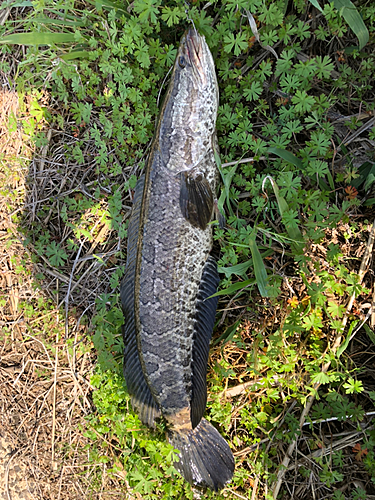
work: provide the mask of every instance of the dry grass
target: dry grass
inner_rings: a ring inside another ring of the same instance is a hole
[[[90,166],[74,169],[68,164],[61,168],[64,157],[62,150],[63,138],[49,133],[50,143],[37,154],[18,126],[9,134],[9,123],[28,118],[28,101],[20,102],[16,93],[10,89],[0,92],[0,173],[3,195],[0,201],[0,256],[1,260],[0,359],[1,451],[2,499],[41,499],[124,498],[124,489],[105,472],[108,465],[89,461],[90,442],[84,435],[87,425],[85,418],[92,410],[90,378],[95,361],[88,333],[87,317],[99,288],[103,291],[108,285],[106,266],[91,257],[94,251],[102,250],[104,259],[110,259],[118,245],[105,224],[97,220],[97,237],[93,243],[81,244],[81,258],[67,264],[63,272],[56,272],[45,258],[42,264],[33,264],[31,258],[32,244],[25,247],[15,216],[25,225],[31,225],[37,216],[36,207],[40,204],[55,199],[44,223],[56,229],[56,236],[68,237],[59,233],[58,221],[49,216],[60,195],[79,190],[80,186],[89,186]],[[104,445],[103,454],[112,454],[111,443]],[[65,306],[65,316],[58,307],[63,302]],[[34,278],[37,273],[43,273],[43,280]],[[78,281],[74,277],[79,270],[81,277]],[[97,484],[99,476],[102,484]],[[20,104],[24,106],[21,114]]]

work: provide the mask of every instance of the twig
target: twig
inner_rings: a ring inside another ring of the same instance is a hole
[[[4,25],[8,18],[10,13],[10,9],[9,7],[2,10],[0,12],[0,25]]]
[[[166,75],[163,80],[158,93],[157,100],[157,107],[159,107],[160,99],[163,88],[166,81],[169,75],[173,68],[173,64],[169,69]],[[149,148],[151,141],[150,141],[147,147],[147,149]]]
[[[81,243],[80,247],[78,251],[72,267],[68,286],[68,290],[65,299],[65,340],[67,339],[68,335],[68,314],[69,298],[73,280],[75,268],[76,268],[81,251],[86,240],[86,237]]]
[[[257,476],[256,476],[253,486],[252,494],[251,499],[251,500],[255,500],[256,499],[256,495],[259,481],[259,477]]]
[[[238,396],[239,395],[246,391],[247,388],[253,386],[260,385],[264,385],[265,382],[261,379],[257,379],[255,380],[249,381],[238,385],[226,390],[225,392],[225,396],[232,397]],[[271,377],[274,381],[275,384],[279,383],[280,376],[276,375],[272,377]],[[269,382],[269,380],[266,381]]]
[[[263,156],[262,156],[257,159],[254,157],[250,158],[246,158],[239,160],[231,162],[221,164],[221,167],[224,167],[231,166],[239,164],[252,162],[257,161],[267,160],[267,157]]]
[[[284,477],[286,471],[297,443],[297,439],[294,439],[289,446],[279,469],[276,482],[272,486],[273,499],[276,499],[282,484]],[[358,275],[359,275],[359,283],[361,283],[367,268],[368,262],[372,252],[375,234],[375,221],[374,221],[367,244],[365,253],[363,257]],[[342,328],[337,332],[335,340],[331,349],[332,353],[335,354],[341,343],[342,333],[344,330],[355,299],[355,292],[351,295],[342,323]],[[306,419],[306,418],[315,400],[315,396],[321,384],[317,382],[314,386],[314,393],[308,399],[306,406],[301,415],[299,423],[301,429],[304,424]],[[321,373],[326,373],[330,366],[330,360],[322,366]]]
[[[54,460],[55,458],[55,452],[54,447],[55,441],[56,419],[56,400],[57,378],[58,357],[59,337],[59,329],[57,329],[56,338],[55,364],[54,369],[53,395],[52,421],[52,425],[51,448],[51,461],[53,470],[55,470]],[[58,312],[57,314],[57,322],[58,320]]]
[[[234,453],[234,456],[239,457],[246,454],[251,453],[257,449],[260,445],[271,442],[273,438],[268,437],[261,440],[255,444],[245,448],[239,451]],[[331,418],[317,420],[310,422],[305,422],[302,427],[309,425],[315,424],[322,424],[327,423],[333,421],[337,421],[340,419],[337,417],[329,417]],[[361,422],[362,431],[367,430],[371,430],[374,426],[368,427],[368,424],[363,425]],[[375,412],[368,412],[364,414],[364,417],[374,416]],[[290,429],[286,429],[281,432],[284,434],[290,433]],[[347,419],[352,417],[352,414],[345,417]],[[343,435],[343,433],[338,434],[333,436]],[[347,434],[354,434],[351,432]]]
[[[13,383],[15,386],[24,372],[28,363],[35,363],[35,360],[31,359],[28,359],[24,364],[19,374],[16,379]],[[54,366],[42,342],[41,342],[30,335],[29,335],[25,333],[24,335],[25,335],[40,343],[43,347],[48,357],[48,361],[39,360],[38,362],[41,363],[47,363],[49,362],[52,366],[53,367]],[[42,367],[45,369],[48,367]]]
[[[268,45],[265,45],[261,42],[259,34],[257,28],[256,22],[253,16],[248,9],[244,9],[246,13],[247,19],[248,19],[251,30],[257,41],[263,49],[265,49],[273,54],[278,61],[278,56],[274,49]]]
[[[309,425],[313,424],[313,425],[331,422],[333,421],[337,421],[340,419],[337,417],[330,417],[326,419],[320,419],[309,422],[306,422],[302,425],[305,426]],[[375,414],[374,410],[373,412],[368,412],[363,414],[364,417],[371,417],[375,415]],[[353,417],[353,415],[345,415],[345,418],[348,419]],[[289,431],[290,430],[286,431],[289,432]]]
[[[47,144],[42,147],[40,156],[39,173],[42,173],[44,170],[44,166],[48,151],[50,141],[51,141],[52,134],[52,130],[51,127],[48,131],[46,139],[47,139]]]
[[[363,125],[357,130],[351,134],[347,140],[343,140],[342,142],[337,149],[337,151],[341,150],[342,145],[347,146],[367,129],[372,127],[375,123],[375,116],[368,121],[368,122]]]
[[[235,495],[238,498],[245,500],[247,500],[247,498],[239,494],[233,490],[231,490],[231,493]]]
[[[328,455],[334,451],[338,451],[345,448],[349,446],[353,446],[358,439],[363,433],[364,431],[355,432],[334,443],[320,449],[316,450],[309,455],[305,456],[305,458],[312,459]],[[295,469],[296,465],[289,466],[289,470]]]
[[[22,449],[20,448],[12,454],[8,461],[6,466],[5,477],[5,489],[7,494],[8,500],[12,500],[12,499],[9,488],[9,483],[8,485],[9,479],[9,472],[10,464],[14,457],[22,451]]]

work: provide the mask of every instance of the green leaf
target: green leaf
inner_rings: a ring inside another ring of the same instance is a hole
[[[273,147],[269,147],[267,151],[269,153],[274,154],[294,165],[299,169],[303,169],[303,165],[300,159],[299,159],[293,154],[285,150],[279,148]]]
[[[264,263],[256,243],[256,235],[257,231],[254,230],[249,240],[250,251],[251,251],[253,261],[254,269],[255,276],[259,291],[262,297],[269,297],[268,288],[268,280],[267,273],[265,268]]]
[[[64,265],[65,262],[68,258],[68,256],[64,250],[57,245],[55,241],[52,241],[49,246],[47,246],[45,251],[50,260],[51,264],[54,266],[59,266]]]
[[[363,392],[363,386],[362,381],[358,380],[354,380],[354,379],[350,377],[347,383],[344,383],[343,386],[345,389],[346,394],[354,394]]]
[[[296,112],[301,113],[309,112],[314,105],[315,103],[315,98],[312,96],[308,95],[306,91],[304,90],[296,90],[294,95],[291,100],[295,107]]]
[[[139,14],[138,19],[142,22],[150,22],[153,24],[157,24],[157,18],[159,11],[159,7],[161,2],[158,0],[134,0],[134,10]]]
[[[232,340],[240,323],[240,319],[234,323],[234,324],[227,328],[223,334],[221,334],[219,338],[214,341],[213,346],[217,345],[219,343],[223,340],[224,340],[223,345]]]
[[[77,59],[82,59],[80,58],[86,59],[89,57],[90,51],[78,50],[74,50],[66,54],[64,54],[59,56],[60,59],[65,61]]]
[[[255,279],[251,279],[243,281],[237,282],[231,285],[227,288],[223,290],[221,290],[212,295],[211,297],[219,296],[224,295],[229,295],[239,290],[245,289],[247,287],[255,283]]]
[[[71,43],[75,42],[75,37],[74,33],[52,33],[40,32],[38,33],[20,33],[9,35],[5,37],[0,40],[0,44],[8,44],[31,45],[51,45],[63,43]]]
[[[236,36],[232,33],[230,33],[224,37],[224,48],[225,52],[229,53],[233,50],[235,56],[237,56],[243,51],[247,49],[248,47],[247,37],[245,31]]]
[[[333,0],[335,8],[339,11],[339,13],[345,20],[357,37],[359,41],[359,48],[362,49],[367,43],[369,39],[369,34],[368,30],[357,9],[353,3],[349,0]]]
[[[274,191],[282,218],[286,216],[289,210],[289,207],[285,199],[280,195],[278,186],[272,177],[267,176],[264,181],[268,180],[270,181]],[[292,221],[289,223],[285,220],[285,227],[289,237],[296,243],[300,244],[303,240],[302,234],[299,229]],[[271,149],[278,149],[276,148],[268,148]]]
[[[319,330],[323,328],[323,324],[320,311],[319,310],[313,310],[307,315],[303,318],[303,323],[307,331],[311,329],[314,329]]]
[[[323,11],[319,4],[317,0],[309,0],[311,4],[321,12],[323,12]]]
[[[337,357],[338,359],[341,355],[346,349],[351,339],[351,335],[353,330],[358,323],[360,321],[356,320],[351,323],[347,336],[345,340],[342,345],[341,345],[337,351]]]
[[[363,326],[366,332],[370,339],[373,343],[375,346],[375,334],[373,330],[366,324],[363,325]]]
[[[253,81],[255,82],[252,82],[249,88],[244,88],[243,93],[247,101],[257,100],[263,91],[263,87],[262,84],[258,81]]]
[[[181,16],[183,12],[180,7],[176,7],[172,8],[167,6],[168,7],[163,7],[162,11],[163,11],[162,15],[162,19],[166,22],[168,27],[170,27],[174,25],[174,24],[178,24],[180,17]]]
[[[342,318],[345,311],[345,306],[329,300],[327,309],[329,313],[330,314],[335,318]]]
[[[326,384],[330,382],[330,376],[323,372],[320,372],[313,375],[311,379],[313,384],[318,384],[322,385]]]

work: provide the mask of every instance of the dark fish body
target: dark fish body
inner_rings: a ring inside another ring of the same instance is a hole
[[[207,398],[206,374],[209,347],[218,299],[209,297],[216,292],[219,280],[215,260],[209,255],[212,248],[212,230],[210,225],[216,182],[216,166],[214,156],[215,130],[218,102],[218,89],[212,56],[203,37],[189,29],[182,39],[168,90],[160,114],[157,127],[145,171],[137,183],[132,214],[128,231],[128,251],[125,275],[121,287],[121,298],[125,319],[124,332],[124,373],[133,406],[145,424],[154,427],[156,418],[163,416],[169,425],[169,440],[180,452],[180,460],[175,466],[190,483],[218,490],[232,478],[234,462],[229,446],[213,426],[203,418]]]

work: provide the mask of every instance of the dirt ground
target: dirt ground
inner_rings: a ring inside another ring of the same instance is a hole
[[[21,166],[30,162],[33,166],[33,151],[25,141],[18,126],[9,129],[10,122],[18,117],[20,100],[7,81],[3,81],[0,96],[0,171],[2,191],[0,202],[0,437],[0,498],[6,500],[88,498],[87,490],[90,486],[90,469],[80,476],[87,467],[78,465],[87,462],[87,452],[82,450],[87,443],[81,432],[85,426],[84,417],[92,409],[88,395],[90,388],[88,380],[92,365],[89,353],[77,360],[74,353],[68,353],[61,340],[67,325],[78,334],[85,328],[72,317],[62,318],[54,304],[50,301],[51,291],[49,286],[36,286],[35,273],[42,270],[33,265],[28,251],[23,244],[14,216],[22,213],[25,206],[26,187],[28,168]],[[68,442],[77,451],[68,453],[62,449]],[[33,310],[26,311],[25,303],[32,305]],[[50,345],[51,331],[55,340],[54,345]]]

